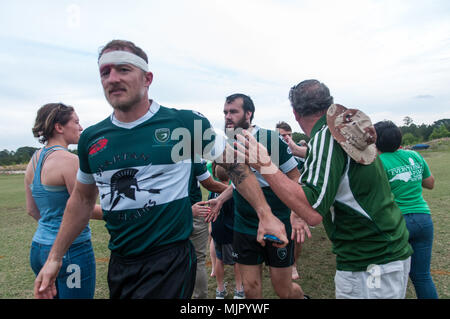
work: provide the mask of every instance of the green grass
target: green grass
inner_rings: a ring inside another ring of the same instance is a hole
[[[33,298],[33,292],[34,274],[30,268],[29,257],[30,244],[37,224],[26,212],[23,179],[23,175],[0,175],[0,298]],[[426,159],[436,180],[435,190],[424,190],[424,196],[431,208],[435,231],[435,235],[431,268],[434,281],[438,290],[440,298],[450,298],[450,249],[447,245],[450,241],[450,216],[448,207],[450,207],[450,146],[444,143],[435,148],[420,152]],[[334,299],[334,291],[335,256],[331,252],[331,244],[326,235],[322,224],[311,230],[312,236],[304,245],[298,264],[300,279],[296,280],[302,287],[305,293],[316,299],[323,298]],[[91,221],[92,238],[97,264],[97,282],[95,298],[109,298],[109,293],[106,279],[109,258],[108,241],[109,237],[102,221]],[[263,276],[263,298],[277,298],[271,286],[268,270],[264,267]],[[225,279],[231,292],[234,286],[232,266],[227,266]],[[209,298],[214,298],[216,285],[215,279],[209,277]],[[411,282],[408,287],[407,298],[416,298]],[[211,264],[208,256],[207,265],[207,273],[211,273]],[[227,298],[233,297],[230,292]]]

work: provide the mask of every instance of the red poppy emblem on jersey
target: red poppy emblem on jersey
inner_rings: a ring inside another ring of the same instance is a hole
[[[107,145],[108,141],[108,140],[104,138],[105,139],[101,139],[98,141],[93,145],[89,148],[89,155],[92,155],[96,153],[102,149]]]

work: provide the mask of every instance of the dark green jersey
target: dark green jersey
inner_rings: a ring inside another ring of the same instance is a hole
[[[383,264],[393,261],[405,259],[412,254],[412,249],[408,242],[408,233],[405,222],[399,209],[394,200],[381,162],[378,157],[371,165],[361,165],[352,160],[332,137],[324,116],[315,125],[311,133],[306,160],[300,180],[308,200],[312,207],[323,216],[323,223],[328,236],[333,243],[333,251],[337,256],[336,261],[338,270],[351,271],[366,271],[368,266],[372,264]]]
[[[279,167],[282,172],[286,173],[296,168],[298,163],[294,158],[289,150],[288,146],[277,132],[260,128],[256,126],[251,133],[256,137],[257,141],[264,145],[267,149],[273,162]],[[257,214],[251,205],[234,189],[233,193],[233,197],[235,204],[235,218],[234,227],[236,231],[252,235],[256,235],[259,221]],[[272,212],[276,216],[288,226],[290,225],[290,210],[274,193],[267,182],[260,173],[252,169],[261,187],[267,202],[271,208]]]
[[[100,194],[100,200],[107,228],[111,236],[109,244],[111,251],[121,256],[136,256],[150,251],[156,247],[187,239],[192,231],[192,213],[189,195],[189,182],[192,171],[193,153],[207,158],[211,156],[201,151],[219,154],[223,151],[224,144],[215,143],[215,136],[210,134],[210,123],[206,118],[193,111],[170,109],[152,102],[149,112],[143,117],[132,123],[122,123],[116,120],[113,115],[83,131],[78,146],[80,165],[78,180],[83,183],[96,183]]]
[[[202,201],[202,194],[200,186],[200,182],[205,180],[211,176],[207,168],[205,160],[198,163],[193,163],[192,168],[192,173],[190,179],[190,185],[189,194],[191,205],[193,205],[198,202]]]

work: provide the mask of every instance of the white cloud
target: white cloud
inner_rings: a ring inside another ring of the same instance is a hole
[[[154,82],[150,88],[150,95],[160,103],[169,107],[194,108],[205,114],[215,126],[223,127],[222,109],[225,96],[238,92],[249,94],[254,99],[256,107],[255,123],[272,129],[279,120],[286,120],[295,130],[299,130],[293,118],[287,97],[290,86],[308,78],[316,78],[328,85],[336,101],[350,107],[358,107],[378,120],[388,117],[400,125],[404,116],[411,116],[415,123],[429,123],[449,116],[450,52],[450,2],[411,0],[274,1],[264,0],[131,1],[124,10],[123,1],[46,1],[35,2],[23,1],[5,2],[0,13],[0,38],[4,44],[0,49],[3,67],[0,71],[0,109],[9,116],[0,118],[1,134],[14,130],[14,137],[0,138],[0,149],[30,145],[30,130],[38,105],[57,100],[75,105],[82,122],[89,125],[107,116],[111,110],[104,99],[97,73],[96,60],[99,47],[115,37],[133,41],[147,52],[154,75]],[[432,99],[416,98],[431,95]]]

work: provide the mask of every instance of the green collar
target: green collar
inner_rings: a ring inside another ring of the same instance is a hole
[[[310,134],[310,138],[311,138],[320,130],[326,125],[327,125],[326,118],[326,114],[325,114],[316,122],[312,129]]]

